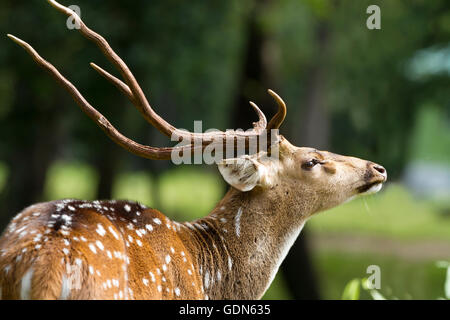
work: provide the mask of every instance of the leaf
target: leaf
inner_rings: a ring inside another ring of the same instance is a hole
[[[341,300],[358,300],[360,295],[360,280],[358,279],[352,279],[345,287],[342,296]]]
[[[446,278],[444,286],[445,295],[447,299],[450,299],[450,266],[447,267]]]
[[[444,261],[437,261],[436,264],[437,267],[440,268],[446,268],[450,267],[450,262]]]
[[[388,300],[377,290],[369,290],[369,292],[374,300]]]

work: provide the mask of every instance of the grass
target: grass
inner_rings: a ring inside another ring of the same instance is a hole
[[[358,199],[315,216],[308,222],[309,227],[315,232],[322,233],[342,233],[358,235],[375,235],[406,239],[418,239],[422,238],[444,240],[450,240],[450,215],[441,214],[436,206],[430,203],[417,201],[404,187],[398,184],[388,184],[383,192],[375,195]]]

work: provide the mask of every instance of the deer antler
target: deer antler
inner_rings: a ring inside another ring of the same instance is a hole
[[[156,148],[140,144],[124,136],[99,112],[88,102],[73,84],[69,81],[50,63],[41,57],[31,45],[16,37],[8,34],[8,37],[21,46],[30,54],[37,63],[51,74],[72,96],[82,110],[103,129],[112,140],[134,154],[151,159],[170,159],[173,151],[180,152],[200,150],[213,141],[235,141],[244,139],[247,147],[250,137],[256,137],[265,133],[267,129],[277,129],[281,124],[286,114],[286,106],[282,99],[270,89],[269,93],[278,102],[279,109],[277,113],[268,124],[265,116],[255,103],[249,102],[259,117],[259,122],[253,123],[253,129],[245,132],[241,131],[226,132],[220,131],[205,133],[195,133],[178,129],[167,122],[156,113],[151,107],[136,79],[126,64],[114,51],[103,37],[87,27],[81,19],[75,12],[53,0],[47,0],[51,5],[60,11],[73,18],[79,27],[79,31],[87,38],[95,43],[103,53],[120,72],[125,82],[117,78],[92,62],[91,67],[116,86],[136,107],[147,121],[162,133],[179,141],[187,141],[192,143],[185,146],[177,147]],[[201,141],[200,146],[194,146],[193,141]]]

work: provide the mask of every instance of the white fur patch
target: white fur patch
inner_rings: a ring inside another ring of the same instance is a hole
[[[21,281],[21,289],[20,296],[22,300],[30,300],[31,298],[32,277],[33,273],[33,269],[31,267],[24,275]]]
[[[235,217],[235,230],[237,237],[240,237],[240,221],[242,213],[242,207],[240,207]]]
[[[64,275],[63,274],[61,288],[61,293],[59,299],[62,300],[67,300],[70,294],[71,290],[70,280]]]

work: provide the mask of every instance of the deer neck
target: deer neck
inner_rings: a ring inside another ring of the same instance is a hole
[[[263,192],[256,190],[249,192],[241,192],[232,188],[207,217],[185,224],[189,233],[189,246],[192,254],[197,258],[198,270],[203,281],[203,289],[207,298],[218,299],[259,299],[263,295],[275,276],[281,263],[300,232],[306,220],[306,212],[299,206],[283,201],[283,196],[274,192]]]

